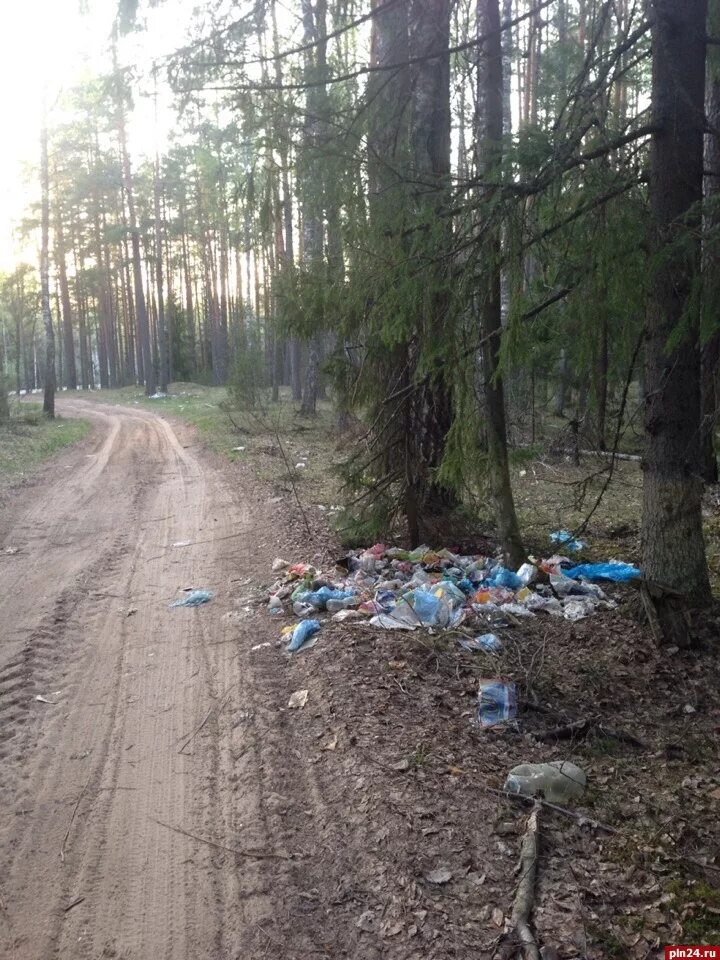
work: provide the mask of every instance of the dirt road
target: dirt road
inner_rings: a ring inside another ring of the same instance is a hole
[[[61,402],[61,412],[91,417],[96,427],[89,441],[55,461],[34,484],[11,497],[0,521],[0,956],[22,960],[116,957],[138,960],[240,957],[258,923],[272,912],[268,878],[281,876],[287,862],[272,830],[272,806],[251,731],[258,708],[251,667],[236,656],[239,641],[251,642],[241,600],[249,577],[263,560],[264,508],[248,491],[232,489],[221,469],[203,464],[190,440],[184,448],[173,426],[153,413],[75,400]],[[217,599],[200,609],[167,609],[186,587],[210,588]],[[214,840],[217,846],[198,842],[179,830]],[[253,852],[235,857],[223,847]]]

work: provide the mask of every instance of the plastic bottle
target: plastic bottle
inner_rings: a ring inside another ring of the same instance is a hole
[[[549,802],[562,804],[574,799],[579,799],[584,793],[587,781],[584,771],[570,761],[553,761],[549,763],[529,764],[520,764],[510,771],[505,782],[504,791],[511,793],[516,793],[531,797],[541,795]]]

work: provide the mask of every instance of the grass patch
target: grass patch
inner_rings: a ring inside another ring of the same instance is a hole
[[[24,404],[14,412],[9,425],[0,427],[0,477],[9,478],[20,476],[32,470],[59,450],[83,439],[90,431],[90,424],[87,420],[58,418],[49,421],[43,417],[41,404]]]

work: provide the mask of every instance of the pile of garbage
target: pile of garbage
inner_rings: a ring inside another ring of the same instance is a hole
[[[581,620],[600,608],[616,606],[596,581],[627,581],[641,574],[635,566],[619,562],[575,564],[568,557],[556,555],[542,561],[525,563],[516,571],[509,570],[492,557],[460,555],[446,549],[436,551],[425,545],[410,551],[378,544],[367,549],[354,551],[339,560],[332,576],[308,564],[275,559],[273,570],[279,577],[271,587],[268,608],[272,616],[294,615],[302,622],[286,630],[293,635],[289,649],[300,649],[320,627],[316,614],[327,611],[335,622],[364,621],[377,628],[392,630],[414,630],[420,628],[453,629],[466,622],[481,621],[487,626],[504,626],[517,617],[530,617],[543,613],[573,621]],[[494,644],[490,634],[477,639],[486,650]]]

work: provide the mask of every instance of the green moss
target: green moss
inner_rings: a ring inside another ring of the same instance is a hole
[[[679,915],[683,928],[683,934],[687,942],[702,944],[716,943],[720,935],[720,889],[700,880],[676,878],[668,883],[667,890],[673,897],[671,908]]]

